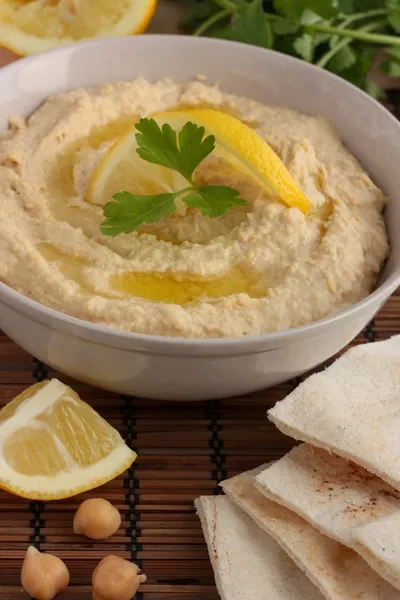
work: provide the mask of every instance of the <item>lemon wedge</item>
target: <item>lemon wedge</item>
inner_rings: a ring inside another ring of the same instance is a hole
[[[0,44],[20,55],[28,55],[80,41],[144,32],[154,12],[157,0],[0,0]]]
[[[271,196],[292,207],[296,207],[306,214],[310,208],[310,202],[295,181],[280,158],[269,145],[252,129],[235,117],[213,109],[190,109],[186,110],[172,110],[151,116],[160,126],[167,122],[174,130],[179,131],[189,121],[205,128],[206,134],[213,134],[216,139],[216,147],[213,154],[224,159],[245,175],[253,179]],[[136,139],[137,130],[134,125],[121,135],[100,161],[90,180],[86,196],[86,200],[90,203],[104,206],[116,192],[126,191],[138,194],[153,194],[177,191],[186,187],[188,182],[180,175],[166,168],[143,161],[136,153],[137,144]]]
[[[0,488],[24,498],[47,500],[66,498],[99,486],[114,478],[126,470],[136,458],[136,454],[128,448],[118,432],[103,419],[70,388],[56,379],[33,385],[13,400],[0,411]]]

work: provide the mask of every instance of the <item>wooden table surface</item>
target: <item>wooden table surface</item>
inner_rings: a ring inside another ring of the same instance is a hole
[[[4,48],[0,48],[0,67],[4,66],[18,59],[17,55],[9,51]]]

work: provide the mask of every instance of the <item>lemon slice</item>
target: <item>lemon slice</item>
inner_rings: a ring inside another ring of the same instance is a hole
[[[136,458],[136,454],[127,447],[119,433],[104,420],[69,387],[54,379],[33,385],[18,396],[0,411],[0,488],[25,498],[47,500],[60,499],[69,497],[103,484],[125,471]]]
[[[0,44],[20,55],[28,55],[79,41],[100,38],[139,33],[145,30],[154,12],[157,0],[0,0]]]
[[[305,213],[310,209],[310,202],[295,181],[280,158],[269,145],[252,129],[235,117],[213,109],[174,110],[157,114],[151,116],[161,125],[168,122],[174,130],[179,131],[189,121],[205,128],[207,134],[213,134],[217,140],[214,154],[226,160],[245,176],[250,177],[265,189],[269,195],[285,203],[289,206],[298,208]],[[187,186],[186,180],[178,174],[166,168],[148,163],[140,158],[135,151],[137,147],[136,136],[137,130],[134,125],[120,137],[101,160],[91,178],[85,200],[94,204],[103,205],[112,199],[113,194],[123,191],[127,191],[138,194],[152,194],[177,191]]]

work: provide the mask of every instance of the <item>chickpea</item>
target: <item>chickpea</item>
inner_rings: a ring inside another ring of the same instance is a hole
[[[31,596],[37,600],[52,600],[57,594],[65,589],[69,583],[69,573],[67,568],[63,561],[57,557],[50,554],[40,552],[31,545],[27,550],[21,573],[21,584],[25,591]]]
[[[82,534],[89,538],[96,540],[101,540],[106,539],[113,535],[119,528],[121,524],[121,517],[119,512],[109,501],[99,498],[95,498],[86,500],[80,505],[74,517],[73,524],[73,531],[77,534]]]
[[[93,589],[92,594],[93,600],[131,600],[135,595],[141,583],[146,581],[146,575],[139,575],[140,569],[134,564],[117,556],[109,555],[100,562],[93,573],[92,580]]]

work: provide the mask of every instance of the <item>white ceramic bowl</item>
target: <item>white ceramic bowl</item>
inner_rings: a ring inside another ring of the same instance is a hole
[[[255,47],[225,41],[174,36],[146,35],[84,43],[21,60],[0,71],[0,130],[5,129],[9,115],[29,115],[48,95],[80,87],[95,86],[140,75],[152,79],[168,76],[179,81],[189,80],[200,73],[220,82],[225,90],[244,95],[263,103],[286,106],[309,114],[326,116],[332,120],[344,141],[377,183],[393,199],[386,212],[391,244],[391,253],[378,288],[365,300],[317,323],[278,333],[237,339],[191,340],[124,333],[70,317],[45,307],[0,284],[0,327],[24,349],[49,365],[76,378],[100,387],[126,394],[173,400],[196,400],[242,394],[279,383],[314,367],[330,357],[351,341],[375,314],[400,283],[400,124],[379,104],[353,86],[329,73],[297,59]]]

